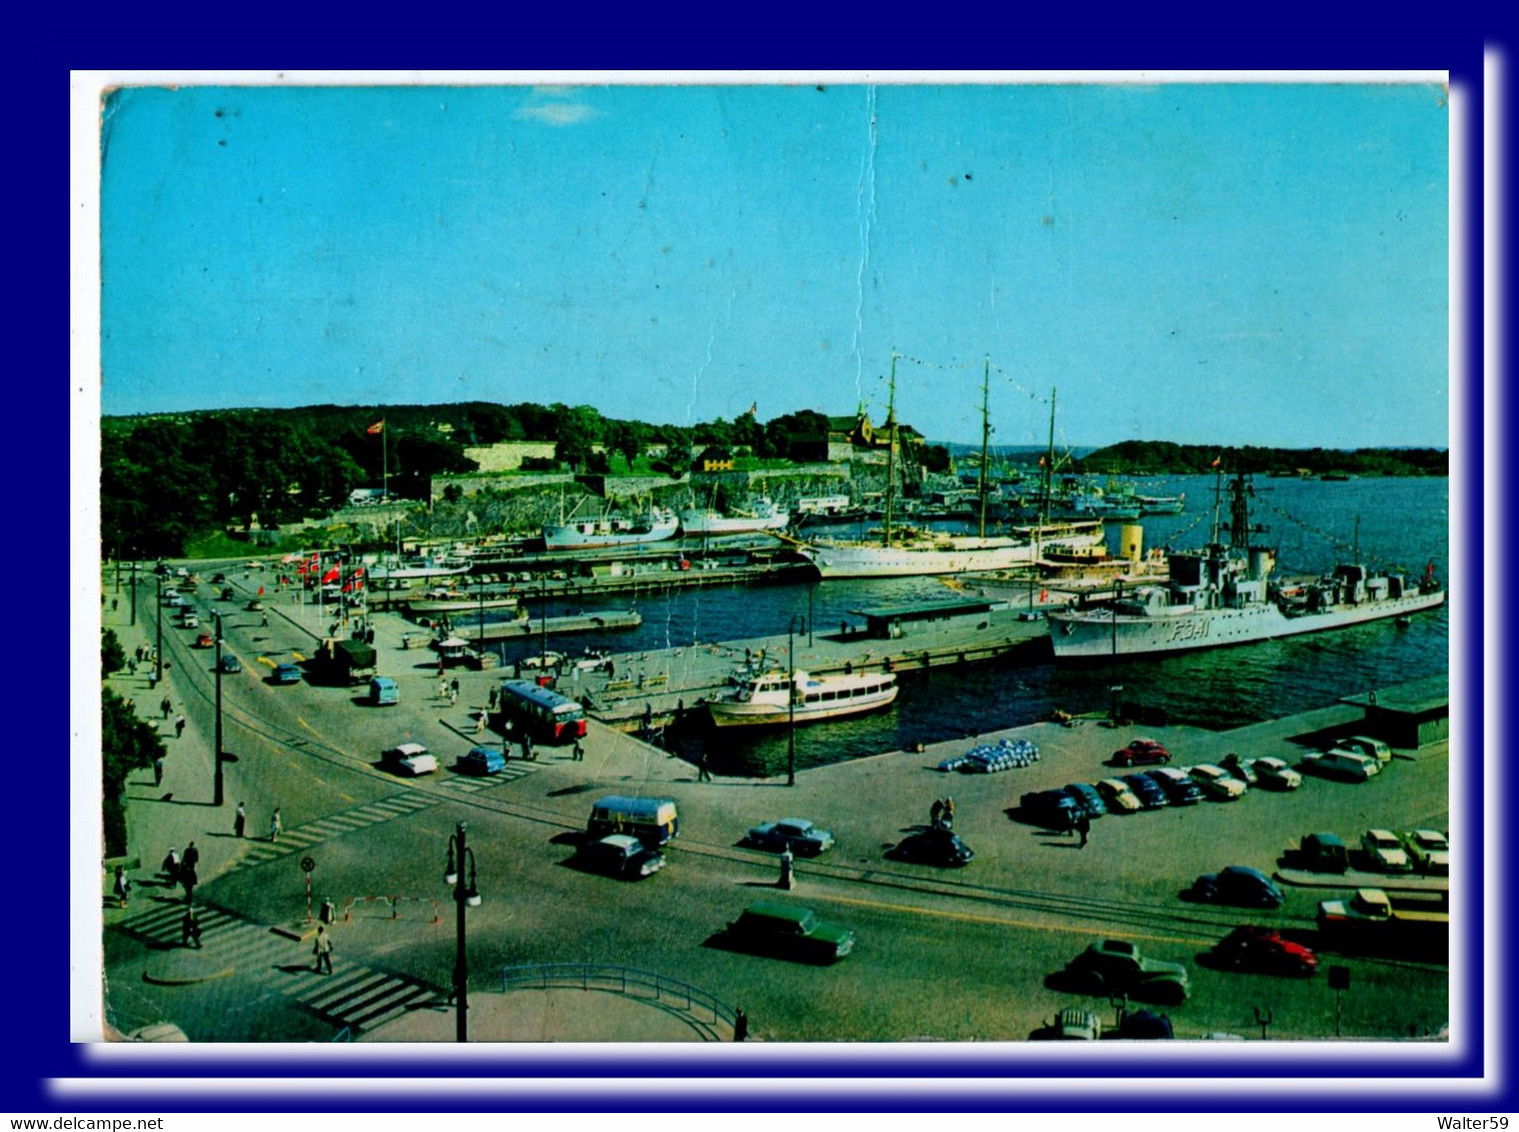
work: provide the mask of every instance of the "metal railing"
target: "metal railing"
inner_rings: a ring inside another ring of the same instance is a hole
[[[605,991],[653,1002],[665,1009],[680,1013],[710,1040],[723,1040],[715,1028],[724,1027],[730,1037],[736,1018],[735,1009],[699,987],[649,971],[612,965],[564,963],[552,963],[509,967],[502,969],[503,990],[568,988]]]

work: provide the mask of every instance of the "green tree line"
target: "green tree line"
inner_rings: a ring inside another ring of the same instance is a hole
[[[1306,472],[1312,475],[1337,474],[1364,476],[1444,476],[1448,474],[1448,451],[1426,448],[1295,449],[1253,446],[1224,448],[1217,446],[1185,445],[1168,442],[1131,440],[1092,451],[1071,464],[1076,472],[1093,473],[1197,474],[1211,472],[1217,459],[1226,470],[1257,474]]]

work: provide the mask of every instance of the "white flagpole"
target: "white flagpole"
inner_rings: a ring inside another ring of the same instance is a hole
[[[382,446],[382,496],[388,503],[388,431],[386,427],[386,421],[382,419],[381,424]]]

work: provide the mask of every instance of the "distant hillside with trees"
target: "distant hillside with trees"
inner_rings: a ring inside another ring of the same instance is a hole
[[[1131,440],[1092,451],[1071,463],[1076,472],[1127,474],[1190,474],[1210,472],[1219,458],[1226,470],[1256,474],[1304,472],[1311,475],[1340,474],[1363,476],[1448,476],[1448,451],[1426,448],[1295,449],[1249,446],[1231,447],[1184,445],[1169,442]]]

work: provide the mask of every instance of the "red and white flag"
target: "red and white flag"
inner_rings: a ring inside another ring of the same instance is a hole
[[[368,427],[366,431],[368,435],[375,435],[383,432],[385,422],[382,420]]]
[[[322,583],[325,584],[338,580],[341,574],[339,567],[333,566],[322,576]]]

